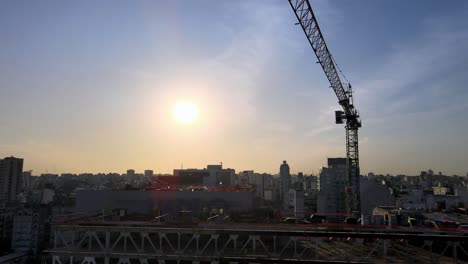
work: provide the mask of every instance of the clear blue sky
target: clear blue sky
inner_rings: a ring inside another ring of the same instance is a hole
[[[26,1],[0,0],[0,123],[0,155],[25,157],[25,168],[40,172],[122,172],[129,168],[169,172],[178,167],[203,167],[208,163],[222,162],[227,167],[277,173],[281,160],[288,160],[293,172],[315,173],[326,164],[326,157],[345,156],[344,128],[334,124],[334,110],[339,109],[336,99],[303,34],[287,1],[207,1]],[[360,133],[361,172],[419,174],[420,169],[465,175],[468,171],[468,88],[468,2],[460,0],[446,1],[415,0],[373,1],[311,1],[329,48],[356,91],[356,104],[362,115],[363,127]],[[199,119],[190,125],[175,122],[170,113],[178,101],[190,101],[199,107]]]

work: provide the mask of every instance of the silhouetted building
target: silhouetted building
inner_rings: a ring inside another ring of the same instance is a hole
[[[379,182],[374,181],[370,180],[366,177],[361,177],[360,183],[361,197],[361,212],[365,215],[371,215],[374,208],[380,206],[395,206],[395,198],[393,194],[387,186],[383,185]]]
[[[9,203],[15,202],[19,193],[20,193],[22,185],[23,159],[12,157],[8,157],[0,160],[0,208],[5,207]]]
[[[247,170],[239,173],[238,178],[238,184],[244,185],[247,184],[251,183],[251,179],[252,179],[254,174],[255,174],[253,170]]]
[[[174,169],[174,176],[180,176],[180,184],[185,185],[204,185],[208,186],[221,185],[235,185],[235,169],[223,169],[221,165],[208,165],[206,169]]]
[[[204,183],[204,179],[208,177],[209,177],[209,173],[207,170],[203,169],[174,169],[174,173],[173,171],[174,176],[179,178],[179,183],[177,184],[186,185],[203,185]]]
[[[249,184],[254,185],[255,187],[255,196],[262,199],[264,198],[265,182],[265,175],[263,174],[253,173],[255,174],[252,174],[249,180]]]
[[[50,225],[51,207],[44,205],[21,204],[17,209],[14,216],[14,220],[12,236],[12,248],[17,252],[21,252],[30,253],[34,255],[38,254],[46,246],[50,236]]]
[[[146,178],[151,178],[153,175],[153,170],[146,170],[145,169],[144,174]]]
[[[305,178],[306,184],[305,190],[307,191],[312,190],[318,190],[318,177],[316,176],[311,175]]]
[[[209,173],[209,178],[205,180],[205,185],[233,185],[235,181],[235,170],[230,168],[224,169],[223,170],[222,165],[207,165],[207,170]]]
[[[219,184],[218,175],[222,169],[222,165],[208,165],[207,168],[208,174],[209,172],[209,177],[207,178],[205,178],[204,185],[215,185]]]
[[[5,249],[9,249],[11,246],[11,242],[13,227],[13,220],[16,208],[17,207],[6,207],[4,208],[0,208],[0,248]]]
[[[29,171],[24,171],[22,177],[22,188],[25,192],[26,191],[30,190],[31,186],[31,182],[32,172],[31,170]]]
[[[294,189],[297,190],[303,190],[301,191],[305,190],[305,180],[304,176],[302,172],[299,172],[297,176],[297,178],[294,184]]]
[[[280,200],[284,207],[285,202],[284,201],[286,193],[289,191],[291,183],[291,177],[290,170],[289,166],[286,161],[283,161],[283,162],[280,167]]]
[[[283,209],[285,212],[293,214],[296,217],[304,217],[304,192],[301,190],[289,189],[287,194],[286,192],[284,202],[284,207]]]
[[[346,196],[345,189],[347,185],[347,173],[346,158],[328,158],[328,167],[323,167],[320,173],[320,191],[318,196],[317,207],[319,213],[324,213],[328,214],[328,219],[335,220],[339,220],[343,218],[346,213]]]
[[[194,217],[198,217],[205,208],[210,209],[222,209],[226,214],[232,211],[241,212],[250,212],[254,209],[253,204],[254,196],[253,189],[246,191],[230,191],[226,190],[222,191],[216,191],[204,188],[201,190],[180,190],[176,189],[172,190],[104,190],[100,191],[90,190],[81,190],[77,192],[76,207],[76,212],[110,210],[118,208],[127,210],[129,214],[135,213],[144,214],[149,214],[156,209],[162,214],[168,214],[172,217],[176,217],[180,211],[191,211]]]

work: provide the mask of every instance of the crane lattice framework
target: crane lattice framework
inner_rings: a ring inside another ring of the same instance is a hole
[[[323,70],[330,84],[338,99],[339,104],[343,107],[343,111],[335,111],[336,123],[340,124],[346,119],[346,140],[347,168],[348,175],[346,192],[347,194],[347,212],[359,216],[361,211],[360,200],[360,176],[358,142],[358,129],[361,125],[359,114],[353,104],[353,98],[351,84],[344,85],[339,76],[336,65],[324,39],[310,4],[308,0],[288,0],[311,46],[314,51]]]

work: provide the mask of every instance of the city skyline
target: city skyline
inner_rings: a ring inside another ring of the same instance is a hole
[[[46,171],[57,173],[99,172],[153,169],[157,172],[170,173],[176,168],[202,168],[207,164],[224,164],[232,168],[277,174],[282,160],[288,160],[292,172],[317,173],[329,157],[345,157],[344,128],[334,124],[334,111],[340,109],[321,69],[315,63],[314,56],[285,1],[171,2],[141,1],[131,4],[125,1],[79,2],[44,1],[35,3],[5,1],[0,4],[0,32],[5,40],[0,49],[0,119],[4,128],[0,132],[0,155],[24,158],[24,169],[40,174]],[[468,80],[465,71],[468,59],[467,2],[455,0],[449,4],[433,1],[356,2],[314,1],[314,8],[330,49],[353,86],[363,121],[360,137],[361,172],[419,175],[419,171],[428,169],[466,176],[468,160],[467,124],[462,115],[467,109],[468,92],[463,86]],[[174,122],[172,108],[185,100],[198,107],[197,120],[189,124]]]
[[[25,168],[24,171],[33,176],[50,175],[65,175],[70,174],[74,175],[91,174],[97,175],[98,174],[113,174],[126,175],[130,170],[133,174],[144,175],[148,172],[154,173],[154,175],[173,175],[174,171],[187,170],[206,170],[210,166],[219,166],[229,170],[234,170],[237,174],[241,174],[245,172],[252,172],[256,174],[266,174],[274,176],[281,177],[281,168],[287,160],[284,160],[277,171],[258,171],[251,169],[239,169],[227,166],[223,167],[223,163],[221,162],[217,164],[213,163],[206,163],[199,167],[184,167],[174,168],[170,171],[166,172],[162,172],[151,168],[135,169],[130,167],[123,171],[91,171],[85,170],[80,172],[58,171],[48,171],[38,173],[33,170]],[[398,174],[393,174],[382,172],[365,171],[360,174],[363,176],[367,176],[370,174],[374,175],[407,176],[420,176],[424,173],[429,173],[432,175],[455,176],[468,176],[468,172],[465,174],[448,174],[442,171],[433,170],[432,167],[428,169],[422,169],[416,174],[408,174],[404,173]],[[317,177],[323,168],[327,168],[325,163],[317,172],[313,172],[307,171],[308,172],[291,170],[290,176],[306,175]],[[17,158],[23,160],[21,157],[8,156],[4,159],[13,158]],[[343,158],[330,158],[333,159],[345,159]]]

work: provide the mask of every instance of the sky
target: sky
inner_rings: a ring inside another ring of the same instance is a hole
[[[0,157],[13,156],[24,158],[24,169],[39,173],[124,172],[130,168],[140,172],[151,168],[157,173],[171,173],[174,168],[201,168],[222,162],[224,167],[277,174],[282,160],[287,160],[293,172],[318,173],[328,157],[345,157],[345,131],[343,126],[334,124],[334,111],[340,108],[334,95],[287,1],[280,0],[234,1],[207,0],[193,1],[184,0],[148,1],[109,0],[97,1],[46,0],[42,1],[0,0]],[[416,0],[373,1],[369,0],[310,0],[329,49],[355,90],[355,104],[361,115],[363,126],[360,132],[360,150],[361,172],[419,175],[420,170],[431,169],[437,173],[465,175],[468,171],[468,49],[468,2],[461,0],[444,1]],[[198,107],[198,119],[189,125],[176,122],[171,114],[177,102],[190,102]]]

